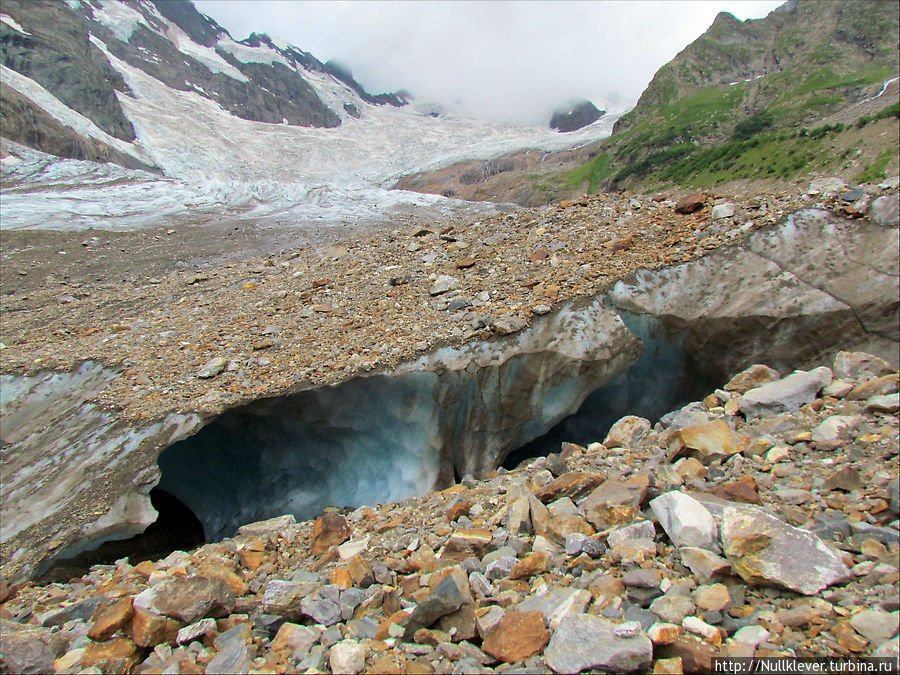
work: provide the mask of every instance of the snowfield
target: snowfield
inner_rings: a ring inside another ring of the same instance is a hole
[[[328,129],[262,123],[240,119],[197,92],[175,90],[113,56],[96,36],[90,37],[124,78],[135,95],[118,94],[124,111],[135,127],[137,140],[130,144],[110,137],[29,78],[3,67],[1,79],[66,125],[160,168],[163,175],[82,161],[60,159],[9,143],[8,147],[23,161],[2,163],[3,198],[0,202],[0,226],[4,229],[38,228],[115,230],[157,226],[172,222],[191,224],[228,220],[287,226],[315,223],[321,225],[383,221],[408,207],[429,207],[441,212],[483,212],[493,206],[388,189],[399,178],[408,173],[436,169],[461,160],[488,159],[523,148],[559,150],[607,137],[618,114],[611,114],[576,132],[561,134],[543,126],[519,127],[448,116],[442,118],[419,114],[410,106],[399,108],[366,104],[351,88],[327,73],[298,70],[343,122],[338,128]],[[193,43],[182,30],[171,27],[182,53],[208,56],[201,61],[214,71],[225,72],[220,63],[212,64],[214,51]],[[256,48],[231,42],[228,46],[243,61],[271,62],[277,53],[267,46]],[[359,120],[345,113],[344,104],[353,104],[362,114]],[[115,17],[132,28],[135,17]]]

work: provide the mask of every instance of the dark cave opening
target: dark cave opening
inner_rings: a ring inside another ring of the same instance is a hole
[[[154,560],[165,557],[175,550],[189,550],[203,544],[205,540],[202,525],[192,510],[175,497],[162,489],[154,488],[149,493],[152,506],[158,513],[158,518],[141,533],[129,538],[104,542],[96,549],[82,552],[70,557],[58,557],[39,579],[43,582],[64,581],[85,575],[94,564],[113,564],[117,560],[127,557],[131,566],[146,560]]]

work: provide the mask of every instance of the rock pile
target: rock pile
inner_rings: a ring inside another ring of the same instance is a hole
[[[111,673],[292,672],[391,673],[708,671],[713,656],[898,655],[900,502],[898,491],[898,373],[893,366],[868,354],[841,352],[831,367],[783,375],[763,366],[753,366],[704,399],[664,416],[655,426],[635,416],[620,419],[603,442],[584,447],[564,443],[559,453],[478,480],[470,479],[438,493],[397,503],[363,507],[345,515],[331,510],[313,522],[296,523],[291,515],[244,526],[236,537],[133,566],[124,559],[66,583],[0,588],[0,625],[3,667],[14,673],[71,672]]]

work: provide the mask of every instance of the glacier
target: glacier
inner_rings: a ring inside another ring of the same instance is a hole
[[[0,203],[0,229],[98,229],[115,230],[166,226],[172,223],[201,226],[210,222],[286,227],[379,223],[399,219],[408,208],[433,210],[438,216],[476,216],[496,210],[497,206],[389,189],[404,174],[435,169],[466,159],[488,159],[525,148],[549,151],[582,145],[608,136],[619,114],[612,112],[586,128],[564,135],[542,126],[512,126],[451,116],[434,117],[418,113],[412,106],[397,108],[366,104],[353,89],[331,75],[288,64],[311,84],[319,96],[342,120],[337,128],[317,128],[263,123],[238,118],[196,91],[177,91],[115,57],[95,35],[91,40],[122,75],[133,95],[118,93],[119,100],[138,137],[131,144],[111,137],[32,80],[8,68],[0,66],[0,79],[66,125],[159,169],[161,174],[57,158],[10,143],[6,145],[21,162],[3,162],[0,180],[5,198]],[[183,53],[196,57],[212,71],[222,72],[222,64],[211,62],[215,51],[192,42],[183,31],[170,26],[169,36]],[[265,46],[251,47],[222,38],[218,46],[231,50],[241,61],[268,63],[278,53]],[[358,119],[347,113],[343,106],[350,103],[363,113]]]

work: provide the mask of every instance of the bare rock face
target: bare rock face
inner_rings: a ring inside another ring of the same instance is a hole
[[[584,127],[594,122],[604,115],[605,111],[598,109],[594,104],[589,101],[582,101],[568,110],[559,110],[554,113],[550,122],[550,128],[555,129],[561,132],[570,132]]]

